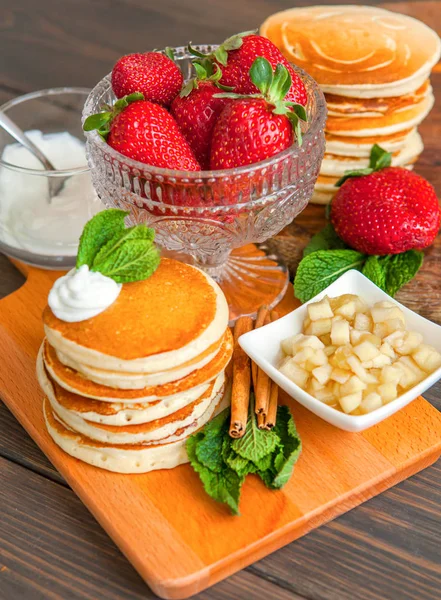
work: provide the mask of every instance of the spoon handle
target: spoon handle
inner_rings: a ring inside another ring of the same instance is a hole
[[[0,112],[0,126],[4,129],[17,141],[29,150],[40,162],[44,166],[45,170],[55,171],[56,170],[54,166],[51,162],[29,138],[4,112]]]

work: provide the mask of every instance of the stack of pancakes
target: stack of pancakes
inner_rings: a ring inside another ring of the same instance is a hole
[[[424,148],[417,128],[433,107],[434,98],[428,77],[441,55],[441,41],[434,31],[416,19],[375,7],[343,6],[318,6],[290,9],[269,17],[261,27],[261,34],[273,41],[290,61],[304,69],[319,83],[326,96],[328,107],[328,118],[326,126],[326,151],[312,202],[327,204],[336,190],[335,184],[345,171],[368,167],[371,147],[376,143],[393,154],[392,165],[411,168]]]
[[[186,439],[206,423],[227,404],[225,369],[232,355],[232,337],[228,325],[228,306],[222,291],[212,279],[197,269],[174,260],[163,258],[159,267],[149,279],[140,282],[124,284],[116,301],[102,313],[92,319],[71,323],[59,320],[47,306],[43,315],[46,337],[41,348],[37,364],[38,379],[45,394],[44,413],[48,431],[56,443],[69,454],[93,465],[112,471],[124,473],[138,473],[174,467],[188,461],[185,446]]]

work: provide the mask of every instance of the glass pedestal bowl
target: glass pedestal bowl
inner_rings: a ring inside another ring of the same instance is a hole
[[[182,259],[191,262],[212,276],[221,285],[229,303],[231,321],[244,314],[253,315],[261,304],[275,305],[285,293],[288,282],[288,272],[253,244],[260,244],[276,234],[295,218],[306,206],[312,195],[324,152],[324,127],[326,116],[326,104],[323,95],[315,81],[301,70],[296,68],[305,83],[309,99],[307,107],[308,121],[303,127],[303,143],[300,148],[297,143],[277,155],[259,163],[234,169],[194,172],[177,171],[154,167],[129,159],[109,147],[95,131],[87,133],[86,151],[96,191],[105,205],[130,211],[129,219],[133,224],[144,223],[154,228],[158,245]],[[85,104],[83,119],[99,111],[104,103],[112,104],[114,100],[109,74],[95,86]],[[193,75],[190,57],[185,47],[174,48],[176,60],[186,79]],[[211,52],[216,46],[195,46],[202,52]]]

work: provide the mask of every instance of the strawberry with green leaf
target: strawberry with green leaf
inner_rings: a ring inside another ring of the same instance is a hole
[[[260,93],[249,95],[226,93],[216,94],[220,98],[233,98],[235,101],[225,107],[218,119],[214,128],[211,149],[210,165],[212,169],[234,168],[259,162],[289,148],[293,143],[296,136],[300,146],[302,140],[301,121],[306,121],[307,117],[305,107],[286,99],[292,82],[290,73],[284,65],[278,64],[274,71],[268,60],[262,57],[257,57],[251,66],[249,76],[253,84]]]
[[[186,82],[181,91],[172,102],[170,110],[193,151],[203,170],[210,169],[210,152],[213,130],[219,116],[223,109],[232,100],[216,97],[221,89],[229,89],[218,85],[222,75],[220,68],[209,61],[205,61],[204,64],[194,63],[196,77]]]
[[[190,147],[180,130],[177,123],[167,110],[158,104],[144,100],[142,94],[134,93],[119,99],[113,107],[105,106],[102,112],[89,116],[85,121],[83,127],[85,131],[97,130],[112,148],[124,155],[134,160],[157,167],[186,171],[200,171],[201,168]]]

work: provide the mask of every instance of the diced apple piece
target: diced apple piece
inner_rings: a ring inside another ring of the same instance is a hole
[[[356,329],[351,329],[350,332],[350,342],[353,346],[359,343],[363,338],[366,332]]]
[[[405,325],[404,320],[403,320],[399,318],[395,318],[384,321],[384,325],[386,326],[387,330],[387,336],[395,331],[401,330],[401,331],[405,329]]]
[[[321,340],[325,347],[332,345],[331,342],[330,331],[329,333],[323,334],[319,336],[320,341]]]
[[[353,355],[352,348],[351,345],[339,346],[329,359],[330,364],[336,368],[347,369],[351,369],[350,368],[347,362],[347,358]]]
[[[330,356],[335,352],[337,348],[336,346],[329,345],[324,348],[324,350],[325,354],[329,357]]]
[[[381,301],[374,304],[374,307],[383,308],[392,308],[396,306],[394,303],[388,300],[384,301]]]
[[[408,356],[402,356],[399,360],[394,363],[394,366],[398,368],[402,371],[402,375],[399,382],[399,386],[405,389],[412,387],[417,383],[422,380],[426,377],[426,373],[420,369],[416,363]]]
[[[350,340],[350,330],[349,323],[345,320],[339,320],[333,319],[332,323],[331,336],[331,340],[333,345],[338,346],[342,346],[348,344]]]
[[[311,321],[316,321],[318,320],[332,318],[334,315],[330,305],[327,296],[320,301],[312,303],[307,306],[308,314]]]
[[[308,381],[309,373],[304,369],[298,365],[292,360],[290,360],[281,367],[280,371],[293,382],[300,387],[304,389]]]
[[[390,383],[396,385],[399,383],[402,376],[402,370],[393,365],[388,366],[384,366],[381,372],[380,378],[382,383]]]
[[[295,363],[300,364],[304,364],[314,355],[315,349],[314,349],[310,347],[303,347],[298,350],[295,354],[292,359]]]
[[[421,345],[423,341],[423,337],[420,333],[416,332],[408,331],[410,332],[405,332],[405,334],[401,341],[398,340],[395,346],[397,352],[402,355],[406,355],[410,354],[416,350]]]
[[[350,356],[347,360],[349,366],[357,377],[365,383],[372,383],[376,382],[376,378],[369,374],[361,363],[356,356]]]
[[[327,404],[331,403],[335,403],[336,399],[331,388],[327,386],[322,389],[315,392],[314,397],[323,402]]]
[[[384,342],[381,346],[380,348],[380,352],[386,356],[387,356],[392,359],[396,359],[396,355],[393,349],[388,342]]]
[[[413,353],[412,357],[418,366],[425,371],[430,373],[441,367],[441,354],[434,348],[428,345],[422,344]]]
[[[391,364],[392,362],[392,358],[384,354],[381,353],[372,359],[372,367],[370,368],[383,368],[383,367]]]
[[[305,333],[309,326],[310,326],[311,322],[310,318],[307,315],[304,320],[303,325],[302,332]]]
[[[313,376],[322,384],[324,385],[329,381],[332,370],[332,366],[328,364],[315,368],[312,372]]]
[[[341,316],[346,319],[351,320],[354,318],[356,311],[356,305],[355,301],[351,300],[347,302],[346,302],[341,305],[335,310],[335,314]]]
[[[321,340],[316,336],[308,335],[304,335],[302,339],[294,346],[294,351],[296,348],[305,347],[309,347],[315,349],[323,349],[325,346]]]
[[[356,330],[363,331],[372,331],[372,327],[373,325],[371,317],[367,314],[366,314],[359,312],[355,315],[354,324],[354,326]]]
[[[397,386],[392,383],[384,383],[378,387],[378,391],[384,403],[388,403],[397,398],[398,397]]]
[[[349,371],[338,368],[333,368],[330,377],[330,379],[341,384],[343,384],[347,382],[351,376],[351,372]]]
[[[366,384],[360,378],[355,375],[352,375],[349,380],[345,383],[341,385],[341,395],[345,395],[360,391],[366,389]]]
[[[354,353],[357,355],[361,362],[368,361],[379,355],[379,351],[377,347],[371,342],[367,340],[364,340],[353,348]]]
[[[315,366],[314,367],[325,365],[328,363],[328,358],[326,354],[323,349],[314,349],[313,352],[312,356],[308,358],[308,363],[309,363]]]
[[[336,398],[340,397],[341,395],[341,390],[340,392],[341,386],[342,385],[338,382],[334,381],[331,380],[328,385],[332,390],[335,397]]]
[[[367,341],[371,343],[376,347],[379,349],[382,343],[382,342],[381,338],[376,335],[372,333],[365,332],[362,337],[362,341]]]
[[[361,391],[342,396],[338,400],[341,407],[344,412],[348,414],[352,412],[359,407],[362,401],[362,395]]]
[[[294,348],[300,340],[302,340],[305,336],[301,333],[289,337],[284,339],[281,343],[281,346],[284,353],[288,355],[293,355],[294,351]]]
[[[387,307],[379,306],[378,307],[378,302],[371,310],[371,315],[374,323],[384,322],[396,318],[400,319],[405,322],[404,316],[402,312],[398,307],[394,306],[385,306]]]
[[[323,389],[326,387],[316,379],[314,377],[310,379],[310,380],[307,387],[307,391],[313,395],[318,391]]]
[[[361,412],[365,414],[369,413],[382,407],[383,403],[381,396],[377,393],[373,392],[364,397],[360,405]]]
[[[390,334],[382,340],[384,341],[382,342],[386,342],[394,348],[396,348],[396,346],[401,344],[404,338],[406,331],[397,330],[396,331]]]
[[[322,336],[331,332],[331,321],[330,317],[325,319],[322,319],[311,321],[311,323],[305,331],[305,333],[309,335]]]
[[[375,323],[373,329],[373,334],[381,339],[385,337],[390,333],[387,327],[386,323],[380,322],[379,323]]]

